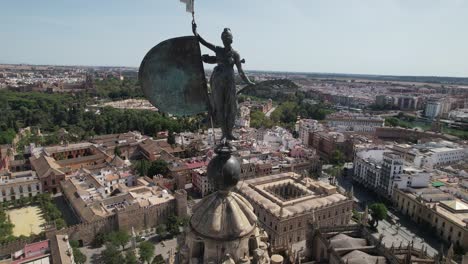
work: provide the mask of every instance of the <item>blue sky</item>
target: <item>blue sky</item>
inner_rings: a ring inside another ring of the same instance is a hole
[[[266,70],[376,74],[451,76],[468,77],[468,0],[194,0],[199,31],[207,40],[220,45],[220,33],[224,27],[230,27],[234,35],[234,47],[246,61],[245,68],[252,70]],[[105,65],[138,66],[146,52],[154,45],[168,38],[191,34],[191,16],[178,0],[0,0],[0,62],[13,63],[76,65]]]

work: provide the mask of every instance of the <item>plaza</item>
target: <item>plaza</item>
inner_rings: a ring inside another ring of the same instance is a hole
[[[7,214],[10,219],[11,223],[14,223],[13,234],[15,236],[22,236],[20,235],[28,236],[32,234],[38,234],[43,231],[43,225],[45,224],[45,220],[42,216],[42,212],[38,206],[28,206],[24,207],[10,210],[7,211]]]

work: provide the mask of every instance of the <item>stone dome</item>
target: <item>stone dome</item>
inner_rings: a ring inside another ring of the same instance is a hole
[[[257,217],[253,212],[253,208],[249,202],[239,194],[232,192],[216,192],[201,200],[201,201],[193,207],[193,214],[190,221],[190,225],[193,230],[200,235],[206,237],[219,240],[231,240],[249,235],[256,228]]]

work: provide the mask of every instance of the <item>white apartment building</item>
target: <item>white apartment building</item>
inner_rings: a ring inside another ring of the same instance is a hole
[[[429,118],[433,119],[439,116],[441,112],[442,107],[442,103],[439,101],[428,101],[426,105],[425,112],[425,116]]]
[[[426,172],[422,170],[417,169],[413,167],[405,167],[402,174],[396,175],[393,180],[393,187],[399,189],[405,189],[410,187],[413,188],[419,188],[426,187],[430,184],[429,183],[431,177],[431,173]]]
[[[462,148],[457,148],[439,147],[441,148],[436,148],[430,149],[431,155],[430,154],[432,164],[433,166],[450,164],[453,163],[463,160],[465,157],[466,149]]]
[[[386,195],[387,197],[391,197],[393,192],[393,183],[395,176],[401,174],[403,170],[404,159],[400,156],[392,152],[386,152],[383,156],[382,168],[380,185],[378,186],[378,190],[382,195]]]
[[[34,171],[24,171],[20,172],[10,173],[9,175],[1,176],[0,179],[0,202],[22,199],[24,197],[32,197],[38,194],[42,193],[42,188],[41,183],[38,178]]]
[[[449,119],[462,122],[468,122],[468,108],[465,108],[461,109],[457,109],[449,112],[448,117]]]
[[[386,150],[382,149],[376,149],[374,150],[367,150],[361,151],[356,153],[354,159],[354,175],[353,180],[354,180],[362,184],[367,188],[373,189],[380,185],[381,171],[382,168],[383,154]]]
[[[404,160],[401,156],[394,153],[387,149],[372,149],[356,152],[354,159],[354,173],[353,180],[362,184],[367,188],[372,190],[388,198],[392,197],[395,188],[398,189],[404,189],[410,187],[426,187],[429,183],[431,174],[423,170],[414,167],[408,164],[404,165]]]
[[[435,166],[442,166],[458,162],[464,160],[467,155],[467,148],[464,148],[460,145],[446,141],[441,141],[437,142],[430,142],[422,144],[411,145],[407,144],[400,144],[392,146],[392,151],[403,157],[408,162],[419,168],[427,168],[431,169]]]

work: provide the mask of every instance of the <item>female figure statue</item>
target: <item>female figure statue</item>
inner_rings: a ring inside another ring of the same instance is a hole
[[[192,28],[194,34],[202,45],[215,52],[216,56],[202,55],[203,62],[217,65],[214,69],[210,79],[211,95],[211,114],[215,119],[217,124],[221,124],[222,134],[222,140],[236,140],[232,132],[234,126],[237,110],[237,95],[235,81],[235,75],[233,66],[236,65],[239,75],[246,84],[254,85],[245,74],[242,68],[242,63],[245,61],[240,59],[239,53],[234,50],[231,45],[233,41],[233,36],[229,28],[225,28],[221,35],[221,37],[224,47],[216,46],[203,39],[197,32],[197,25],[193,21]]]

